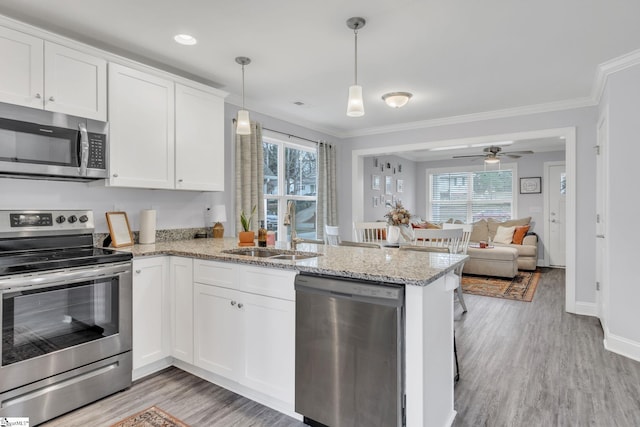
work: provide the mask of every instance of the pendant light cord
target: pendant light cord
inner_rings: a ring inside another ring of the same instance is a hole
[[[355,68],[354,66],[355,72],[354,71],[355,77],[355,85],[359,84],[358,83],[357,81],[358,69],[358,60],[357,62],[358,54],[358,35],[357,26],[355,30],[354,28],[355,42]]]
[[[242,64],[242,108],[244,111],[245,107],[245,66],[246,65]]]

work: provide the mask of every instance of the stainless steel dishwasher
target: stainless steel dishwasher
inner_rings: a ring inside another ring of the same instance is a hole
[[[404,425],[403,356],[403,313],[404,287],[300,274],[295,279],[296,301],[295,411],[304,416],[304,423],[314,426],[342,427],[347,426],[387,427]]]

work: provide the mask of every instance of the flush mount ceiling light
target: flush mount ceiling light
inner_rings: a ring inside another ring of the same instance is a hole
[[[382,98],[389,107],[395,108],[399,108],[407,104],[411,98],[412,94],[408,92],[392,92],[383,95]]]
[[[194,37],[190,35],[186,34],[179,34],[175,36],[174,35],[174,40],[178,43],[184,45],[193,45],[197,44],[197,39]]]
[[[491,155],[491,154],[484,158],[484,163],[487,164],[495,164],[500,163],[500,158],[495,155],[495,154]]]
[[[354,85],[349,87],[349,93],[347,111],[347,116],[352,117],[359,117],[364,115],[364,109],[362,93],[362,87],[358,85],[357,78],[357,43],[358,29],[363,28],[366,23],[365,19],[360,17],[353,17],[347,20],[347,25],[349,28],[354,30],[355,42],[355,69],[354,73],[355,79]]]
[[[238,111],[237,118],[237,123],[236,134],[241,135],[250,135],[251,133],[249,113],[245,108],[245,84],[244,69],[245,65],[250,64],[251,60],[247,57],[236,57],[235,61],[242,66],[242,109]]]

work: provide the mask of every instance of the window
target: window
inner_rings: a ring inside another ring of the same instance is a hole
[[[264,159],[264,197],[266,218],[265,219],[266,229],[276,231],[276,240],[286,240],[287,228],[283,223],[288,201],[294,201],[296,209],[296,232],[299,237],[316,239],[316,201],[317,171],[316,148],[312,146],[294,144],[265,137],[263,141]]]
[[[467,223],[475,222],[483,218],[494,218],[500,220],[511,219],[515,210],[514,192],[515,166],[505,165],[505,169],[493,171],[475,170],[460,171],[452,170],[433,170],[428,173],[429,180],[428,209],[430,221],[441,222],[451,219],[458,220]]]

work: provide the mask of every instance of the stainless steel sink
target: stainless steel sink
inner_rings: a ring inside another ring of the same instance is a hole
[[[298,252],[284,249],[262,248],[242,248],[226,250],[222,252],[225,253],[250,257],[267,258],[277,260],[291,260],[293,261],[313,258],[323,255],[319,253],[307,252]]]

